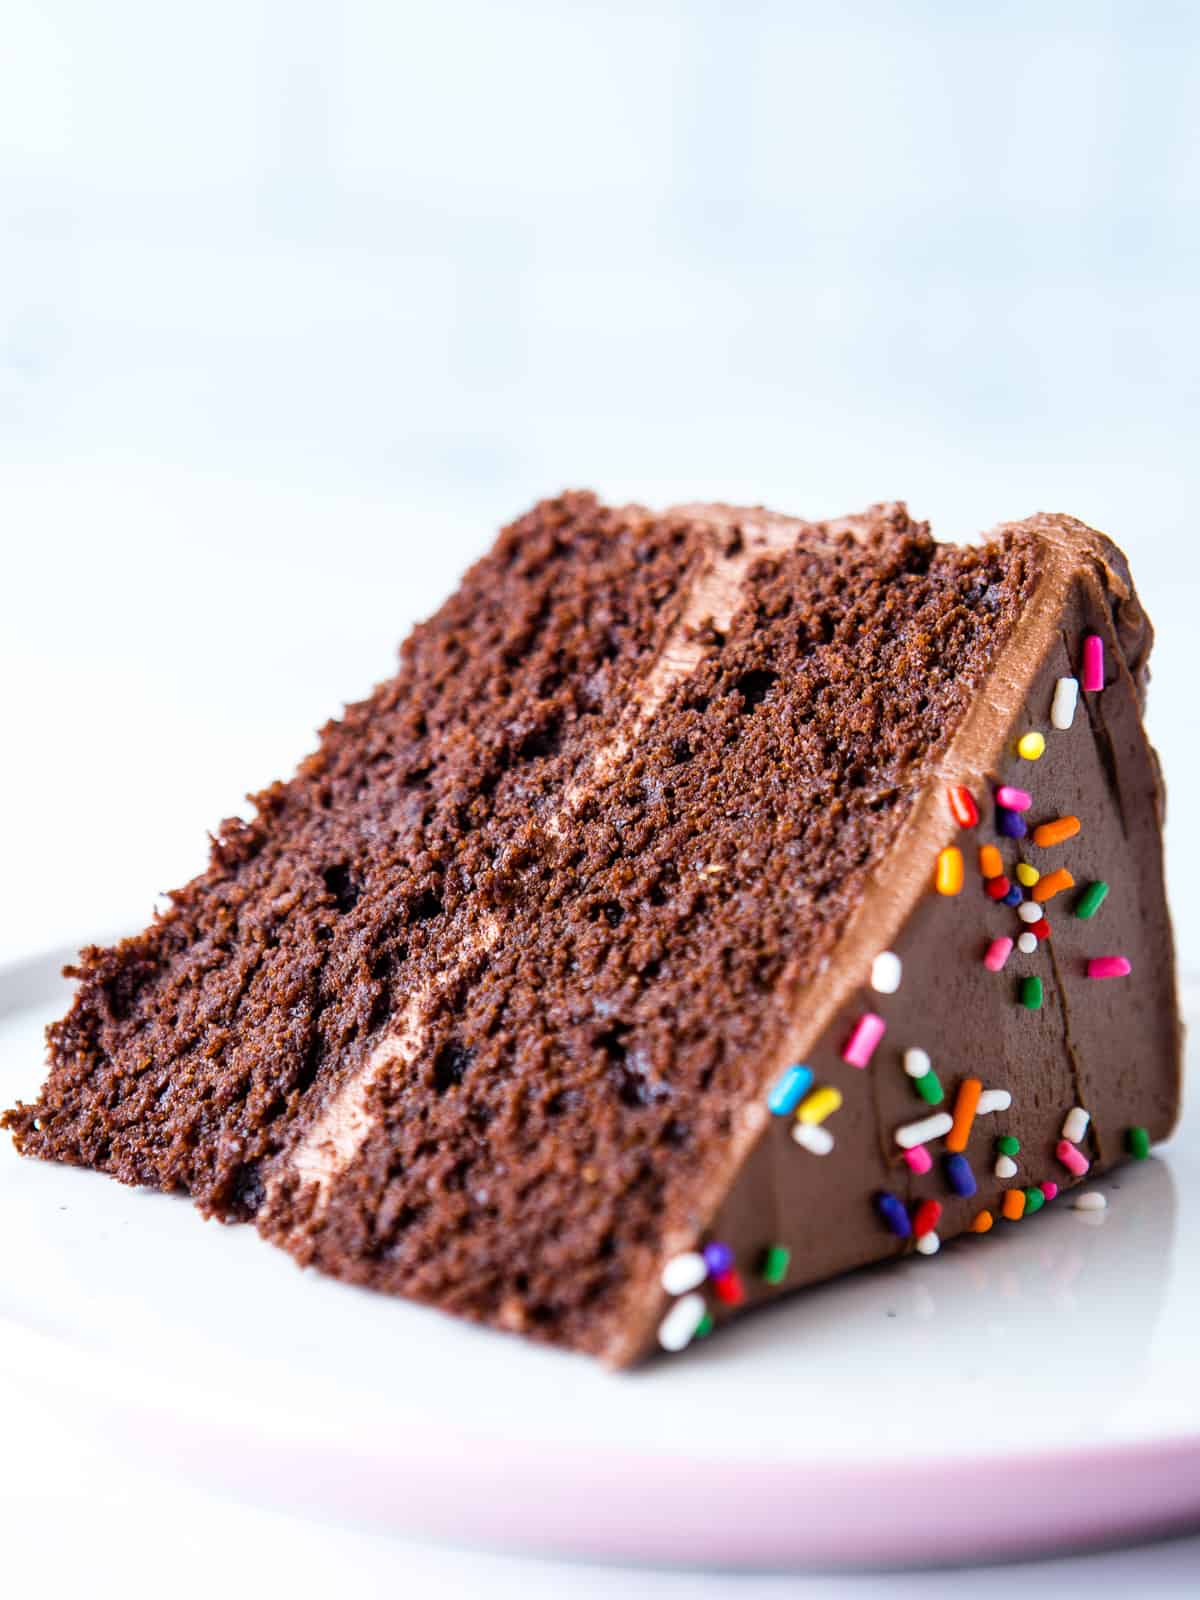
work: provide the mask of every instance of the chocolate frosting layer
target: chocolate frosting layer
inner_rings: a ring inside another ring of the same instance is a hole
[[[1022,618],[819,979],[780,997],[793,1021],[782,1045],[765,1064],[757,1098],[747,1104],[729,1151],[729,1182],[694,1235],[676,1234],[666,1255],[715,1239],[731,1247],[746,1293],[739,1307],[710,1295],[710,1312],[718,1324],[744,1309],[847,1270],[914,1250],[914,1239],[897,1239],[880,1216],[875,1197],[893,1193],[909,1215],[924,1198],[940,1201],[939,1240],[965,1233],[984,1210],[1003,1228],[1003,1192],[1051,1182],[1064,1191],[1081,1180],[1055,1156],[1067,1112],[1079,1105],[1091,1115],[1083,1151],[1095,1174],[1128,1157],[1128,1129],[1143,1126],[1153,1142],[1169,1135],[1179,1112],[1181,1039],[1172,936],[1163,883],[1161,833],[1164,800],[1158,765],[1141,723],[1153,631],[1132,586],[1125,557],[1108,539],[1066,516],[1041,515],[995,531],[1035,535],[1044,553],[1040,579]],[[995,937],[1016,937],[1027,925],[985,894],[976,855],[983,842],[1000,846],[1011,882],[1019,859],[1047,873],[1065,865],[1077,885],[1045,904],[1052,935],[1028,956],[1014,949],[1001,973],[988,971],[982,958]],[[954,1106],[961,1083],[970,1077],[1012,1096],[1009,1108],[976,1118],[965,1152],[978,1191],[959,1197],[949,1187],[942,1138],[930,1140],[931,1171],[916,1176],[895,1139],[896,1129]],[[817,1155],[793,1142],[791,1117],[769,1115],[768,1089],[793,1062],[809,1066],[816,1084],[836,1087],[844,1102],[824,1125],[836,1141],[829,1155]],[[1079,835],[1050,849],[997,836],[992,794],[1005,783],[1033,793],[1029,826],[1068,814],[1080,819]],[[1107,675],[1103,692],[1082,694],[1070,730],[1054,730],[1049,713],[1058,679],[1079,676],[1084,639],[1091,632],[1104,638]],[[887,1030],[864,1071],[847,1064],[841,1053],[858,1020],[868,1011],[884,1018]],[[648,1351],[668,1300],[664,1295],[608,1354],[618,1365]],[[903,1068],[904,1052],[916,1048],[928,1053],[946,1096],[936,1108],[923,1102]],[[952,845],[963,851],[967,881],[954,897],[935,892],[934,867],[940,850]],[[876,994],[869,983],[873,959],[887,949],[901,957],[903,981],[895,994]],[[950,785],[966,785],[980,801],[981,819],[973,829],[958,828],[946,802]],[[1133,968],[1128,978],[1103,981],[1086,976],[1091,956],[1122,954]],[[1071,914],[1084,885],[1099,878],[1110,886],[1101,911],[1086,921]],[[1019,1140],[1018,1172],[1004,1181],[993,1174],[1000,1135]],[[784,1282],[768,1284],[761,1275],[767,1249],[781,1245],[791,1257]],[[1036,762],[1020,758],[1016,741],[1031,729],[1044,732],[1047,749]],[[1031,975],[1042,979],[1044,1004],[1034,1012],[1019,1003],[1020,980]]]

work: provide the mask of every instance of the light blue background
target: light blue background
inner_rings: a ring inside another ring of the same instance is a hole
[[[103,826],[133,861],[168,808],[175,812],[145,864],[157,886],[192,868],[165,842],[201,829],[310,742],[314,720],[385,673],[393,642],[510,514],[568,483],[653,502],[722,496],[817,516],[899,496],[953,538],[1038,509],[1067,509],[1113,532],[1128,549],[1161,634],[1152,718],[1171,780],[1179,921],[1200,958],[1200,869],[1193,865],[1198,361],[1198,7],[1186,4],[519,5],[217,0],[201,5],[5,0],[0,67],[0,469],[7,481],[4,535],[24,598],[7,631],[16,722],[62,717],[78,665],[110,695],[139,696],[160,725],[153,751],[121,734],[89,753],[109,783],[145,792],[156,821],[133,830],[114,801]],[[188,654],[141,683],[152,612],[199,630]],[[96,843],[85,819],[60,895],[86,905]],[[245,680],[281,656],[290,664],[271,706],[246,704]],[[223,595],[234,614],[214,652],[198,609]],[[199,751],[202,771],[161,794],[156,769]],[[62,752],[39,747],[40,785],[69,777]],[[230,600],[214,571],[236,560],[245,592]],[[175,710],[164,729],[152,688]]]

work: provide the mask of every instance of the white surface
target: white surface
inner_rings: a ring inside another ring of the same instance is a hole
[[[453,1496],[465,1462],[515,1462],[513,1450],[548,1460],[569,1501],[573,1475],[585,1503],[593,1464],[605,1458],[636,1479],[697,1459],[730,1478],[758,1462],[794,1484],[796,1497],[837,1466],[863,1478],[883,1464],[915,1476],[954,1460],[991,1483],[1025,1472],[1029,1456],[1066,1455],[1063,1472],[1088,1474],[1097,1449],[1200,1440],[1200,1391],[1194,1383],[1195,1328],[1200,1317],[1200,1260],[1181,1221],[1200,1208],[1200,1139],[1183,1134],[1161,1158],[1127,1168],[1093,1186],[1113,1201],[1103,1213],[1055,1206],[1035,1221],[960,1241],[938,1256],[848,1278],[760,1315],[696,1350],[620,1379],[593,1366],[303,1273],[249,1230],[200,1225],[187,1202],[124,1188],[90,1173],[25,1161],[0,1147],[0,1210],[8,1234],[0,1306],[0,1362],[82,1430],[136,1455],[179,1460],[195,1477],[277,1505],[309,1508],[313,1477],[355,1480],[350,1496],[330,1494],[329,1507],[405,1533],[431,1526],[381,1486],[445,1474]],[[36,1085],[42,1024],[63,1007],[50,962],[0,973],[0,1101]],[[464,1540],[495,1538],[469,1495],[455,1521]],[[567,1548],[610,1548],[583,1511]],[[860,1549],[878,1507],[865,1502],[856,1513],[853,1549]],[[737,1515],[753,1520],[753,1495],[745,1495]],[[513,1490],[514,1518],[531,1517]],[[689,1560],[685,1542],[668,1550],[673,1559]]]
[[[6,840],[0,956],[143,921],[153,896],[201,864],[205,830],[310,746],[316,722],[385,673],[407,623],[433,606],[501,518],[563,482],[656,501],[714,495],[822,514],[901,494],[949,536],[1039,507],[1071,510],[1124,542],[1160,634],[1150,715],[1172,789],[1171,872],[1185,958],[1200,963],[1200,852],[1194,851],[1196,546],[1200,212],[1192,121],[1200,12],[1187,5],[1008,4],[787,4],[510,5],[234,0],[165,8],[148,0],[6,0],[0,66],[0,825]],[[96,1560],[138,1494],[139,1549],[172,1561],[177,1584],[219,1580],[271,1546],[296,1592],[327,1593],[349,1563],[361,1585],[460,1579],[465,1592],[584,1592],[594,1574],[435,1557],[210,1506],[212,1545],[197,1542],[184,1497],[66,1443],[37,1455],[26,1400],[4,1417],[0,1509],[24,1534],[5,1554],[52,1596],[106,1584]],[[1181,1547],[1071,1569],[1097,1593],[1167,1585]],[[63,1549],[62,1525],[80,1527],[84,1557]],[[972,1595],[1012,1582],[975,1574]]]

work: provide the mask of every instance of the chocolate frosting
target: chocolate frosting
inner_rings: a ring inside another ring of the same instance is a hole
[[[1136,597],[1124,556],[1108,539],[1067,516],[1042,514],[995,531],[1036,535],[1042,553],[1041,574],[1028,607],[817,981],[779,993],[791,1021],[783,1043],[764,1064],[758,1095],[747,1103],[700,1227],[672,1238],[663,1258],[714,1239],[731,1246],[750,1306],[914,1247],[890,1234],[873,1202],[880,1191],[894,1192],[908,1210],[924,1197],[942,1202],[938,1233],[943,1242],[965,1232],[983,1209],[1000,1221],[1003,1191],[1053,1181],[1064,1191],[1077,1180],[1054,1155],[1065,1115],[1076,1104],[1091,1113],[1085,1151],[1094,1175],[1125,1159],[1127,1130],[1136,1124],[1158,1141],[1170,1133],[1179,1112],[1181,1039],[1171,927],[1165,900],[1161,857],[1162,781],[1141,723],[1153,631]],[[1007,1111],[977,1118],[965,1153],[979,1188],[971,1198],[951,1194],[936,1140],[931,1171],[917,1178],[905,1163],[894,1130],[929,1113],[901,1066],[909,1047],[927,1051],[952,1111],[961,1080],[974,1077],[1013,1096]],[[984,842],[1002,845],[1010,877],[1017,858],[1047,871],[1066,864],[1079,886],[1100,878],[1111,886],[1102,912],[1092,921],[1069,914],[1079,889],[1058,896],[1047,908],[1053,936],[1028,957],[1014,951],[1002,973],[987,971],[981,959],[992,939],[1021,930],[1012,910],[986,898],[975,861]],[[791,1140],[790,1117],[771,1117],[765,1102],[771,1084],[794,1061],[809,1065],[816,1083],[836,1086],[845,1102],[826,1124],[836,1143],[829,1156],[814,1155]],[[1025,787],[1034,794],[1033,823],[1068,814],[1081,818],[1081,833],[1068,844],[1047,850],[996,838],[990,795],[1001,783]],[[1105,640],[1108,678],[1102,693],[1082,693],[1071,729],[1051,730],[1049,710],[1058,678],[1079,675],[1083,638],[1094,631]],[[616,1365],[648,1352],[668,1301],[661,1295],[607,1352]],[[882,1015],[888,1028],[865,1071],[846,1064],[841,1050],[864,1012]],[[954,843],[964,854],[967,883],[953,898],[934,892],[934,864],[941,849]],[[874,993],[868,980],[874,957],[888,949],[902,958],[903,984],[892,996]],[[965,785],[980,799],[981,821],[972,830],[958,829],[945,800],[949,785]],[[1104,982],[1086,977],[1088,957],[1118,952],[1132,963],[1130,978]],[[1020,1140],[1019,1173],[1006,1183],[994,1176],[994,1140],[1003,1133]],[[785,1282],[766,1284],[759,1272],[766,1248],[779,1244],[791,1254]],[[1042,976],[1046,999],[1038,1012],[1017,1002],[1017,983],[1026,973]],[[1032,728],[1046,731],[1047,749],[1036,763],[1018,757],[1015,741]],[[709,1297],[718,1324],[742,1310]]]

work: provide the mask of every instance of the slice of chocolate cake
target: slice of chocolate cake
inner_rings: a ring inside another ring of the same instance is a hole
[[[897,504],[825,524],[706,504],[655,514],[570,493],[511,525],[438,614],[407,640],[396,676],[330,726],[295,777],[256,796],[254,819],[223,824],[206,870],[136,939],[82,953],[73,1008],[50,1032],[50,1076],[37,1102],[6,1114],[21,1151],[190,1195],[204,1214],[254,1222],[264,1236],[326,1273],[626,1365],[660,1344],[676,1350],[743,1307],[861,1265],[1014,1222],[1170,1132],[1178,1106],[1179,1041],[1172,947],[1160,860],[1161,783],[1140,719],[1151,635],[1120,552],[1066,516],[1034,516],[971,548],[940,545]]]

